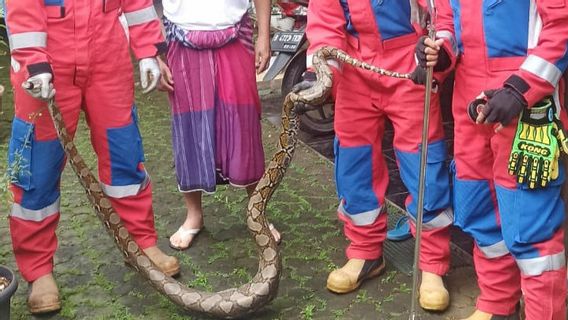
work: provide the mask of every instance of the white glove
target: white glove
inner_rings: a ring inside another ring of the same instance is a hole
[[[50,100],[55,94],[55,90],[52,81],[52,73],[42,73],[33,76],[29,78],[24,82],[22,84],[23,89],[34,98],[44,100]]]
[[[160,79],[160,71],[157,59],[152,57],[153,58],[144,58],[139,61],[140,77],[141,82],[141,86],[143,90],[143,93],[147,93],[155,89]]]

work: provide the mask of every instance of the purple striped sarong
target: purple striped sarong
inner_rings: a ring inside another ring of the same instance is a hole
[[[216,184],[227,183],[237,186],[247,186],[258,182],[264,171],[264,156],[261,136],[260,115],[260,103],[256,83],[252,31],[248,17],[244,18],[239,28],[235,39],[217,48],[211,49],[194,49],[173,38],[172,28],[165,25],[169,40],[167,60],[173,75],[175,89],[169,96],[172,109],[172,135],[176,172],[179,190],[183,192],[199,191],[214,192]],[[198,35],[193,34],[191,39],[207,43],[210,36],[211,43],[218,43],[219,33],[206,31]]]

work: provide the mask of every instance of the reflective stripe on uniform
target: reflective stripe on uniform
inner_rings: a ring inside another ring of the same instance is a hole
[[[530,3],[529,13],[528,34],[528,43],[527,45],[528,49],[534,49],[538,44],[539,39],[542,28],[542,19],[539,14],[537,4],[536,6],[535,0],[531,0]]]
[[[158,19],[158,16],[153,5],[146,8],[130,12],[125,12],[124,14],[126,18],[129,27],[130,27],[142,24]]]
[[[436,38],[440,38],[447,39],[450,43],[453,52],[456,57],[459,53],[458,47],[454,35],[450,32],[445,30],[441,30],[441,31],[436,32]]]
[[[502,240],[490,246],[479,246],[478,244],[478,247],[488,259],[497,258],[503,256],[509,253],[509,251],[506,245],[504,240]]]
[[[538,276],[547,271],[551,271],[558,270],[562,268],[566,265],[565,258],[565,253],[561,252],[553,255],[547,255],[545,256],[527,259],[516,259],[519,268],[523,275],[534,276]]]
[[[145,189],[149,182],[149,177],[146,173],[146,175],[143,182],[138,184],[134,184],[121,186],[114,186],[101,183],[102,191],[108,196],[114,198],[123,198],[138,195],[141,190]]]
[[[374,223],[381,212],[382,211],[381,207],[368,211],[356,214],[351,214],[346,211],[343,205],[342,201],[339,206],[338,211],[352,221],[354,225],[359,226],[363,226],[370,225]]]
[[[450,207],[441,212],[433,219],[427,222],[423,222],[422,226],[423,230],[431,230],[448,226],[452,224],[454,219],[453,211]],[[416,220],[412,215],[408,214],[407,215],[414,225]]]
[[[410,0],[410,22],[414,24],[415,23],[421,23],[421,8],[418,4],[416,0]]]
[[[23,32],[25,33],[12,34],[9,36],[10,50],[12,51],[25,48],[37,47],[41,47],[45,48],[47,44],[47,33],[43,32]]]
[[[60,197],[58,197],[56,201],[49,205],[43,208],[35,210],[22,207],[19,203],[13,203],[12,208],[10,215],[13,217],[19,218],[23,220],[31,221],[40,222],[53,215],[59,212],[60,208]]]
[[[558,84],[559,81],[562,76],[562,72],[555,64],[551,63],[540,57],[531,54],[526,58],[521,66],[521,69],[531,73],[547,81],[554,87]]]

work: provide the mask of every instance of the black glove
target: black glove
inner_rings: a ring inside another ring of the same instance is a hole
[[[419,65],[418,65],[412,73],[411,72],[410,78],[413,82],[414,83],[418,85],[425,85],[426,81],[427,70],[423,67]],[[437,80],[433,78],[432,81],[432,87],[434,91],[436,91],[438,86],[438,82]]]
[[[491,123],[500,123],[504,126],[508,125],[512,119],[518,116],[527,106],[526,100],[521,93],[520,93],[515,89],[507,85],[500,89],[498,89],[485,91],[484,93],[488,101],[486,105],[480,110],[485,116],[485,121]]]
[[[441,47],[438,53],[438,59],[437,63],[434,67],[434,71],[439,72],[443,71],[450,67],[451,63],[451,60],[449,56],[444,47]],[[415,54],[419,65],[426,68],[427,62],[425,50],[426,46],[423,42],[429,37],[423,36],[419,38],[419,39],[415,48]]]

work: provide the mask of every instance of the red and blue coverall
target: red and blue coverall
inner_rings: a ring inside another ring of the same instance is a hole
[[[480,292],[476,308],[488,313],[502,315],[512,314],[521,295],[521,287],[525,297],[527,319],[565,319],[566,269],[563,240],[564,203],[560,196],[565,173],[561,171],[560,177],[544,189],[530,190],[524,185],[517,184],[514,176],[508,174],[507,167],[517,120],[496,133],[492,125],[477,125],[469,119],[466,109],[469,103],[484,90],[501,88],[506,81],[513,83],[531,106],[546,96],[552,95],[558,107],[563,105],[559,93],[565,85],[559,80],[568,64],[568,8],[565,0],[513,0],[444,0],[437,1],[439,13],[437,27],[440,33],[453,39],[445,43],[445,49],[457,64],[453,100],[453,114],[455,122],[454,173],[454,199],[455,223],[475,239],[474,258]],[[562,121],[566,122],[565,110],[558,110]]]
[[[160,27],[160,23],[151,0],[9,0],[6,4],[8,32],[12,58],[11,78],[15,99],[15,115],[9,147],[9,161],[17,180],[10,186],[15,199],[10,215],[10,228],[16,261],[24,279],[31,282],[53,270],[53,256],[57,246],[55,231],[60,215],[60,177],[65,164],[65,156],[44,103],[31,97],[22,88],[21,84],[33,75],[51,72],[56,93],[55,101],[61,110],[69,133],[74,136],[79,118],[80,111],[84,109],[91,134],[91,141],[98,158],[98,170],[103,190],[112,200],[112,204],[139,245],[143,249],[154,246],[157,238],[154,228],[151,188],[148,175],[144,169],[142,143],[137,123],[134,95],[133,72],[127,36],[119,21],[119,14],[124,13],[129,24],[130,46],[138,59],[153,57],[166,49]]]
[[[335,72],[336,93],[335,106],[335,172],[338,195],[340,199],[338,216],[344,223],[344,231],[350,242],[346,252],[349,259],[376,259],[382,255],[387,225],[385,195],[390,175],[382,151],[382,141],[385,131],[385,119],[390,119],[394,128],[394,139],[393,143],[401,177],[410,194],[405,204],[412,219],[416,216],[417,208],[421,134],[425,93],[424,87],[410,81],[382,76],[347,65],[342,65],[342,74]],[[312,0],[309,5],[307,36],[310,43],[308,56],[323,46],[332,46],[346,51],[349,55],[380,67],[401,72],[412,72],[415,68],[414,47],[417,41],[425,32],[419,22],[421,9],[415,0],[330,1]],[[449,230],[453,217],[450,201],[449,176],[445,162],[447,155],[442,126],[438,95],[433,94],[430,120],[428,154],[424,208],[424,229],[420,263],[421,270],[443,275],[449,270]]]

